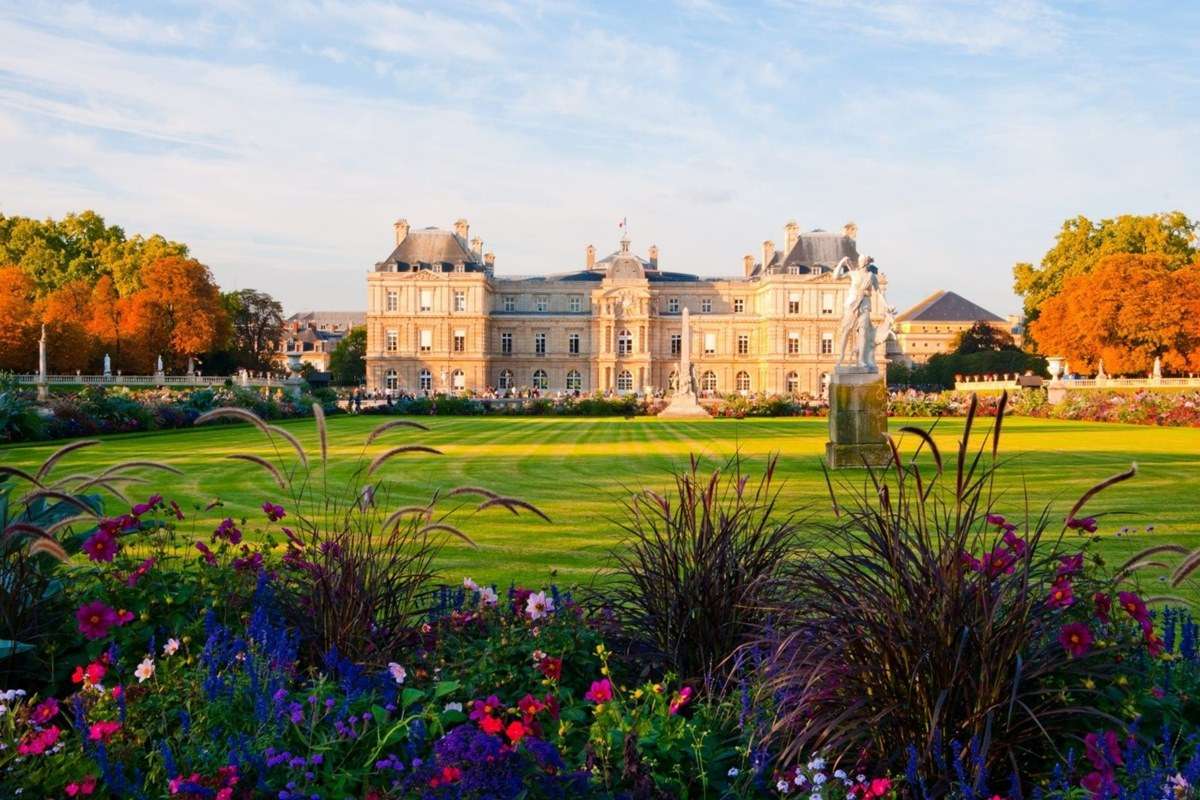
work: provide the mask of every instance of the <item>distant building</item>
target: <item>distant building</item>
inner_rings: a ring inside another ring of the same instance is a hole
[[[894,325],[894,339],[889,342],[888,359],[910,364],[923,363],[935,354],[952,352],[959,335],[977,322],[985,322],[997,329],[1013,336],[1015,343],[1020,344],[1023,331],[1023,319],[1015,315],[1005,319],[951,291],[937,291],[896,317]]]
[[[586,247],[582,266],[556,274],[534,277],[499,277],[495,271],[495,257],[478,238],[470,238],[467,220],[457,220],[453,230],[413,229],[403,220],[396,223],[394,249],[368,273],[367,382],[371,389],[396,392],[647,392],[672,390],[677,381],[682,309],[690,310],[691,357],[700,391],[707,395],[750,392],[820,394],[836,362],[836,337],[848,281],[834,278],[832,270],[843,257],[857,259],[856,228],[852,224],[837,232],[802,232],[794,221],[784,226],[784,248],[765,240],[760,257],[745,255],[737,277],[709,278],[664,269],[657,246],[648,247],[645,257],[632,253],[627,235],[612,254],[598,259],[595,246]],[[881,321],[885,308],[874,309]]]
[[[367,316],[362,312],[324,311],[306,311],[294,314],[285,320],[279,354],[282,367],[286,366],[290,357],[294,354],[298,355],[302,364],[309,364],[319,371],[328,371],[331,353],[338,343],[352,328],[364,326]]]

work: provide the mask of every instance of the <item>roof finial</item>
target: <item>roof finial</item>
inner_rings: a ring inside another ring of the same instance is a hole
[[[620,242],[620,253],[630,253],[630,241],[628,233],[627,217],[623,217],[618,227],[622,230],[623,233]]]

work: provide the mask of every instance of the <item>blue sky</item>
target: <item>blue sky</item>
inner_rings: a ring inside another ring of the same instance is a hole
[[[743,253],[759,253],[764,239],[781,242],[789,218],[807,229],[859,224],[859,250],[872,254],[890,279],[892,302],[903,308],[939,287],[958,291],[1001,314],[1019,308],[1010,286],[1013,262],[1040,259],[1064,218],[1179,209],[1200,215],[1200,3],[919,0],[773,0],[753,5],[711,0],[652,3],[578,3],[567,0],[428,3],[304,1],[275,4],[220,0],[117,4],[0,2],[0,213],[44,216],[93,207],[131,233],[153,231],[188,242],[225,288],[267,288],[291,309],[364,307],[364,272],[389,252],[394,219],[445,227],[465,216],[507,274],[536,274],[579,267],[590,242],[604,254],[616,248],[619,219],[627,217],[636,251],[658,243],[664,268],[710,275],[737,274]]]

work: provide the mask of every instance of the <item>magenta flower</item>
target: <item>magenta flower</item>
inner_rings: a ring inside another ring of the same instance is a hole
[[[1096,618],[1103,623],[1108,623],[1110,619],[1112,600],[1111,596],[1102,592],[1096,592],[1093,597]]]
[[[231,518],[225,518],[219,525],[214,532],[212,538],[213,542],[224,539],[235,545],[239,544],[242,540],[242,533],[236,526],[234,522]]]
[[[669,706],[669,715],[676,715],[690,700],[693,695],[693,689],[689,686],[684,686],[672,701]]]
[[[1005,517],[999,514],[989,513],[986,517],[986,522],[990,525],[999,527],[1005,525],[1006,521]]]
[[[104,638],[114,626],[118,625],[120,621],[116,611],[101,601],[92,601],[83,605],[77,610],[76,615],[79,631],[87,638],[93,640]]]
[[[1025,554],[1027,547],[1026,541],[1015,533],[1013,530],[1005,530],[1003,537],[1003,541],[1016,557],[1021,557]]]
[[[156,562],[155,558],[151,557],[144,560],[138,567],[134,569],[126,579],[125,582],[128,587],[134,587],[143,576],[153,567]]]
[[[1066,520],[1066,526],[1070,529],[1082,530],[1088,533],[1095,533],[1098,529],[1098,525],[1097,521],[1094,517],[1076,518],[1071,517]]]
[[[1069,576],[1077,574],[1082,571],[1083,565],[1083,554],[1079,553],[1071,556],[1064,556],[1060,558],[1060,564],[1057,571],[1058,576]]]
[[[497,696],[491,695],[485,700],[474,700],[471,704],[471,710],[469,716],[471,720],[478,721],[495,713],[501,712],[505,709]]]
[[[1068,578],[1064,576],[1057,579],[1051,587],[1049,594],[1046,600],[1046,606],[1053,609],[1064,609],[1072,605],[1075,599],[1073,592],[1073,588]]]
[[[53,697],[48,697],[37,705],[30,714],[29,721],[33,724],[39,726],[43,726],[56,716],[59,712],[59,702]]]
[[[170,508],[172,512],[176,519],[181,521],[185,518],[183,513],[180,507],[176,501],[172,500],[170,503]]]
[[[279,505],[273,504],[268,501],[262,504],[262,509],[271,522],[275,522],[285,517],[286,513],[283,507]]]
[[[983,569],[982,562],[969,553],[964,551],[960,555],[960,561],[964,567],[975,572],[981,572]]]
[[[1121,608],[1133,618],[1144,626],[1149,622],[1149,612],[1145,603],[1136,593],[1130,592],[1119,592],[1118,599]]]
[[[217,560],[215,555],[212,551],[204,542],[198,540],[193,544],[202,555],[204,561],[210,566],[217,566]]]
[[[1109,730],[1102,734],[1092,733],[1087,734],[1084,739],[1086,756],[1097,770],[1111,769],[1111,767],[1124,765],[1120,745],[1117,735],[1114,731]]]
[[[610,701],[613,696],[611,682],[606,678],[601,680],[592,682],[588,692],[584,694],[585,699],[589,700],[596,703],[602,703]]]
[[[1089,628],[1085,623],[1075,622],[1063,626],[1060,630],[1058,640],[1071,657],[1081,657],[1089,652],[1094,641],[1093,636]]]
[[[1002,574],[1012,574],[1017,556],[1008,548],[998,547],[983,558],[983,569],[986,575],[991,578],[997,577]]]
[[[146,502],[137,504],[132,507],[131,512],[132,516],[139,517],[158,507],[163,501],[162,495],[155,494],[148,498]]]
[[[88,554],[90,560],[94,562],[111,562],[119,549],[118,540],[107,530],[100,528],[85,541],[81,549]]]

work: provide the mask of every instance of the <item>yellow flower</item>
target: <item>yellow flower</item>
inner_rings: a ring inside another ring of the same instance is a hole
[[[1087,689],[1091,690],[1095,688],[1096,684],[1090,677],[1084,681],[1083,686]]]
[[[640,687],[639,689],[635,690],[632,695],[634,699],[639,699],[643,696],[643,691]]]
[[[595,707],[595,713],[598,715],[602,713],[604,709],[604,704],[597,704]]]
[[[606,676],[610,674],[610,670],[607,666],[603,666],[600,670],[602,674]]]
[[[1128,680],[1125,675],[1120,675],[1117,680],[1117,685],[1124,686],[1128,685]]]
[[[605,646],[601,643],[596,646],[595,652],[599,655],[604,655],[605,651]]]

